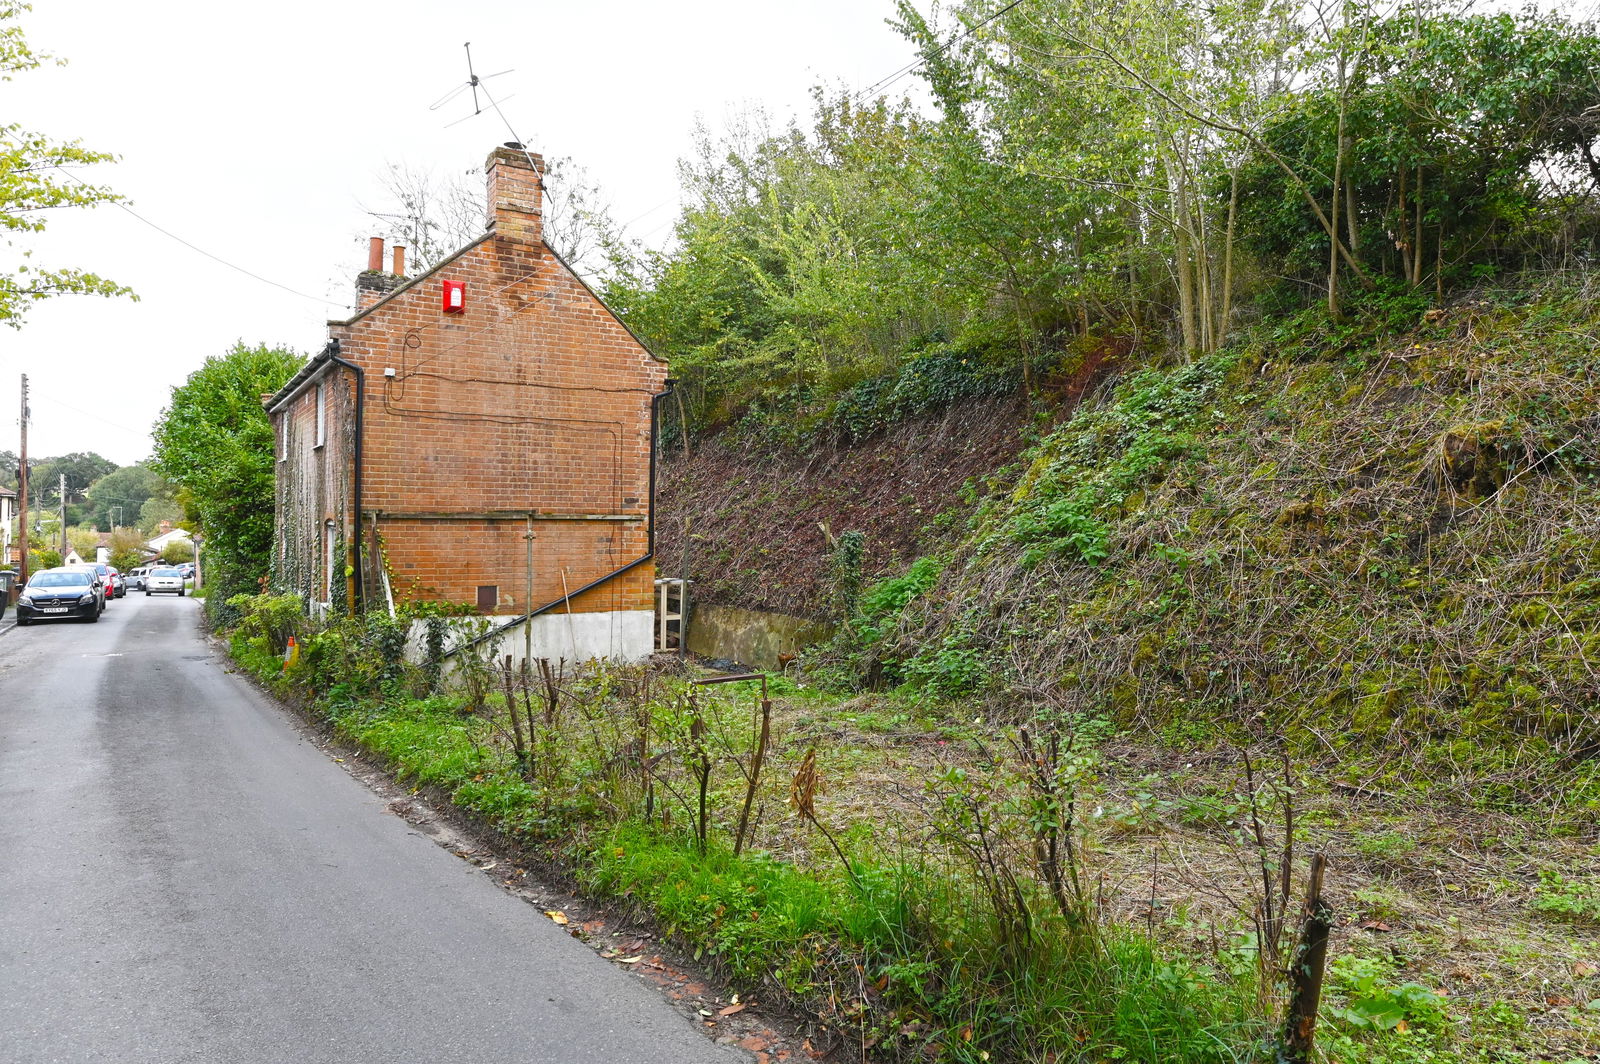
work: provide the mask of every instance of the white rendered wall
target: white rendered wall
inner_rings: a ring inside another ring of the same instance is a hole
[[[563,614],[549,613],[532,618],[531,643],[531,660],[548,659],[554,664],[563,659],[570,666],[580,662],[599,659],[630,663],[644,660],[654,652],[655,614],[650,610]],[[530,650],[524,623],[514,623],[496,638],[492,654],[486,644],[474,649],[498,662],[509,654],[518,666]],[[411,624],[406,655],[414,662],[421,662],[425,655],[425,622],[418,621]],[[452,620],[447,622],[452,630],[446,637],[446,652],[477,630],[472,621]],[[494,618],[496,626],[504,623],[504,618]]]

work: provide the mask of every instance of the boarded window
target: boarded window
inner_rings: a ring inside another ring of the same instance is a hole
[[[477,607],[482,612],[489,612],[496,608],[498,600],[498,585],[482,585],[477,587]]]
[[[335,526],[331,520],[324,523],[323,543],[324,547],[324,566],[323,599],[324,603],[331,603],[335,576],[334,569],[336,563],[335,550],[336,535]]]

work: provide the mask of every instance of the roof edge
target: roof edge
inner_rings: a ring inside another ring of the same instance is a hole
[[[665,366],[670,365],[668,360],[656,354],[595,290],[583,276],[575,270],[559,252],[545,241],[540,242],[567,272],[582,285],[591,296],[606,312],[640,347],[651,359]]]
[[[345,319],[330,319],[327,324],[331,327],[352,325],[381,307],[394,298],[416,286],[490,239],[494,235],[492,231],[487,231],[484,235],[459,249],[437,263],[431,268],[391,290],[374,303]]]
[[[286,403],[299,395],[312,380],[319,376],[325,366],[331,364],[338,351],[337,341],[331,339],[321,351],[311,357],[281,389],[262,404],[269,415],[276,413]]]

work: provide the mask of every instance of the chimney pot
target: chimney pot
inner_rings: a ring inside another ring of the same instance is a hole
[[[402,245],[395,245],[392,250],[393,252],[393,266],[392,273],[398,277],[403,277],[405,274],[405,254],[406,248]]]
[[[368,270],[372,272],[381,272],[383,264],[384,238],[375,236],[369,239],[369,255]]]

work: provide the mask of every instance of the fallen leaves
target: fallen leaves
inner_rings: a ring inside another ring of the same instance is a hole
[[[565,913],[559,910],[545,910],[545,915],[559,926],[565,926],[569,924],[569,919]]]

